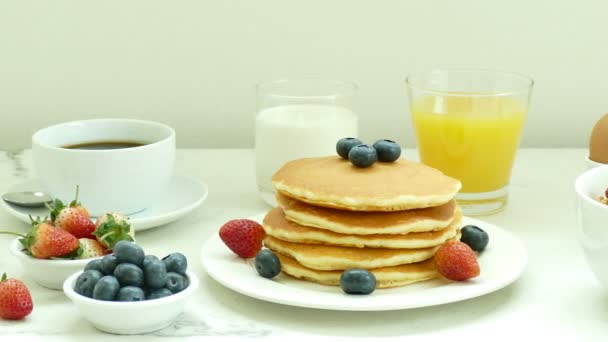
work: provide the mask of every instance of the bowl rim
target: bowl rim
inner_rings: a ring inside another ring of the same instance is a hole
[[[112,307],[119,308],[144,308],[152,306],[156,306],[174,303],[191,296],[199,287],[199,280],[195,273],[190,270],[185,271],[187,276],[188,276],[189,284],[184,290],[176,294],[158,299],[146,300],[135,302],[104,301],[86,297],[79,294],[74,291],[73,286],[75,283],[78,276],[85,271],[81,270],[70,275],[63,283],[63,291],[67,297],[73,301],[88,305],[93,305],[108,308]]]
[[[575,183],[575,190],[579,198],[603,210],[608,210],[608,206],[594,199],[582,189],[584,183],[585,183],[590,179],[596,176],[596,174],[602,173],[604,172],[608,173],[608,164],[589,169],[582,173],[576,178]]]
[[[85,265],[89,262],[93,260],[103,258],[101,257],[90,258],[84,259],[41,259],[30,256],[22,252],[23,245],[19,242],[20,238],[15,238],[12,242],[10,246],[10,252],[15,256],[20,259],[25,260],[32,263],[37,263],[41,265],[66,266],[70,266]]]

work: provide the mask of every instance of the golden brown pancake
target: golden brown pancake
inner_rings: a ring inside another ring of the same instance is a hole
[[[456,235],[461,225],[461,215],[459,210],[452,223],[440,230],[405,234],[389,234],[357,235],[336,233],[332,231],[328,230],[304,226],[287,220],[281,208],[273,208],[265,217],[263,221],[263,225],[265,232],[269,235],[285,241],[300,243],[317,244],[324,244],[350,247],[397,248],[423,248],[436,246],[441,244]]]
[[[273,175],[272,181],[277,190],[291,197],[317,206],[358,211],[392,211],[439,206],[452,200],[461,187],[460,181],[447,176],[440,171],[423,164],[401,159],[391,163],[377,162],[369,168],[358,168],[349,161],[336,156],[296,159],[285,164]]]
[[[440,247],[432,247],[417,249],[362,248],[345,247],[328,245],[314,244],[303,244],[286,241],[267,235],[264,241],[265,246],[272,250],[289,256],[295,259],[301,264],[306,267],[318,270],[342,270],[352,268],[358,268],[371,269],[419,262],[433,257],[436,251]]]
[[[374,269],[368,270],[373,273],[376,278],[376,288],[385,288],[401,286],[434,278],[438,276],[434,263],[434,259],[431,258],[421,262]],[[339,281],[343,270],[325,271],[316,270],[305,267],[292,258],[280,253],[276,253],[280,260],[282,265],[282,271],[287,274],[296,278],[325,285],[339,285]]]
[[[338,233],[349,234],[405,234],[413,232],[424,232],[443,229],[453,221],[456,214],[456,202],[452,200],[445,204],[436,207],[388,212],[350,211],[314,206],[287,196],[279,192],[276,197],[278,204],[283,210],[287,219],[305,226],[327,229]]]

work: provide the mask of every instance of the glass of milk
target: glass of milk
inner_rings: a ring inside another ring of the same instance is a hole
[[[275,190],[271,182],[272,175],[286,162],[297,158],[336,155],[336,143],[341,137],[358,137],[358,118],[353,109],[357,87],[354,83],[319,79],[302,79],[300,80],[282,80],[258,84],[257,89],[257,110],[255,124],[255,152],[257,185],[262,199],[271,206],[276,206]]]

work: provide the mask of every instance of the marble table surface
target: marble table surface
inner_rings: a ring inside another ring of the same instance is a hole
[[[524,243],[529,253],[528,267],[516,283],[494,293],[461,302],[417,309],[382,312],[343,312],[293,307],[265,302],[242,295],[225,288],[206,275],[199,258],[203,242],[228,220],[260,214],[269,209],[258,196],[255,183],[253,150],[180,149],[177,154],[176,173],[193,177],[208,184],[210,193],[204,204],[190,215],[178,221],[138,233],[138,242],[159,253],[181,250],[189,257],[190,268],[200,276],[201,286],[181,317],[170,327],[145,336],[146,340],[156,337],[232,337],[242,339],[259,338],[279,340],[304,335],[316,338],[378,337],[399,338],[414,337],[418,340],[441,341],[447,339],[527,338],[535,335],[553,339],[586,341],[603,340],[608,336],[608,292],[602,288],[588,268],[576,239],[577,222],[573,181],[585,168],[584,157],[587,151],[580,149],[523,149],[518,152],[510,189],[510,201],[505,211],[481,218],[511,232]],[[8,252],[10,236],[0,236],[0,270],[25,281],[31,290],[35,305],[33,313],[22,322],[0,321],[0,341],[33,338],[37,340],[109,340],[122,338],[99,332],[81,317],[63,293],[42,288],[24,276],[19,264]],[[12,184],[32,177],[30,151],[0,153],[0,192],[4,191]],[[29,227],[1,209],[0,228],[23,231]],[[406,158],[417,159],[415,150],[406,150]]]

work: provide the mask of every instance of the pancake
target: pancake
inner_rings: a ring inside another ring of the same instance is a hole
[[[460,181],[445,175],[440,171],[423,164],[401,159],[391,163],[378,162],[367,168],[356,167],[349,161],[336,156],[307,158],[293,160],[283,165],[272,177],[273,184],[277,190],[288,196],[317,206],[356,211],[394,211],[439,206],[452,200],[461,187]]]
[[[364,212],[348,211],[315,206],[306,203],[289,197],[279,192],[276,197],[279,206],[283,208],[286,218],[301,225],[325,229],[344,234],[405,234],[415,232],[425,232],[443,229],[453,221],[456,214],[456,202],[452,200],[445,204],[436,207],[390,212]]]
[[[273,208],[265,217],[263,221],[263,228],[267,234],[281,240],[298,243],[317,244],[324,244],[360,248],[364,247],[383,248],[408,248],[406,249],[433,247],[441,244],[456,235],[461,225],[461,215],[459,210],[452,223],[442,230],[404,234],[388,234],[358,235],[342,234],[327,230],[304,226],[290,221],[286,219],[281,208]]]
[[[265,246],[270,249],[279,253],[292,257],[305,267],[317,270],[342,270],[352,268],[358,268],[371,269],[413,263],[432,258],[439,247],[432,247],[417,249],[362,248],[345,247],[328,245],[314,244],[302,244],[281,240],[271,236],[267,235],[264,241]]]
[[[373,273],[376,278],[376,288],[385,288],[401,286],[438,277],[434,264],[434,259],[431,258],[424,261],[416,263],[387,267],[368,270]],[[276,253],[280,260],[282,265],[282,271],[291,276],[300,279],[325,285],[339,285],[339,281],[343,270],[325,271],[315,270],[306,267],[300,264],[294,259],[288,256],[278,253]]]

